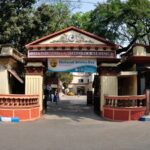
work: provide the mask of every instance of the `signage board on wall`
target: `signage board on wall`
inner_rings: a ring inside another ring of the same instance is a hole
[[[48,59],[48,71],[51,72],[85,72],[89,73],[87,72],[92,73],[97,72],[97,63],[96,59]]]
[[[98,51],[94,50],[82,51],[77,50],[75,51],[70,51],[66,50],[60,51],[53,50],[49,51],[39,50],[29,50],[28,53],[28,58],[76,58],[74,57],[79,58],[83,57],[86,58],[103,58],[101,59],[106,58],[116,58],[116,54],[115,51]]]

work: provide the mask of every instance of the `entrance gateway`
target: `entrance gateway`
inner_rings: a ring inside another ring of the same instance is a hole
[[[48,66],[48,71],[53,72],[98,72],[100,79],[100,83],[95,83],[101,85],[98,92],[100,97],[99,101],[101,101],[99,108],[103,112],[102,107],[104,104],[104,94],[117,95],[118,93],[118,85],[116,63],[119,61],[116,56],[117,45],[103,38],[90,33],[72,26],[41,38],[26,45],[28,51],[27,60],[27,64],[25,67],[26,72],[25,79],[25,94],[39,94],[39,98],[40,110],[42,113],[43,89],[43,75],[46,67]]]

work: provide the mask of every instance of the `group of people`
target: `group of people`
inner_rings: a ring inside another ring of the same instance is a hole
[[[44,89],[44,97],[43,106],[45,111],[47,111],[47,105],[48,101],[51,102],[55,102],[57,105],[57,103],[59,99],[59,95],[57,90],[53,91],[51,87],[51,85],[46,85]]]

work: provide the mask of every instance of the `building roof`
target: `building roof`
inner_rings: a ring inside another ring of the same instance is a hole
[[[24,63],[24,58],[25,56],[17,50],[14,48],[10,46],[4,45],[5,46],[1,46],[0,51],[0,58],[6,58],[11,57],[16,60],[22,63]]]
[[[100,48],[105,46],[106,47],[108,46],[114,49],[117,49],[117,45],[116,45],[113,43],[109,41],[104,38],[93,34],[78,28],[74,27],[75,26],[71,26],[69,27],[56,32],[43,37],[32,42],[24,46],[28,49],[39,48],[59,47],[82,47],[80,48],[86,47],[90,47],[95,45],[95,47],[100,47]],[[56,43],[44,44],[42,43],[41,45],[41,42],[48,40],[68,32],[70,31],[74,31],[78,33],[93,39],[98,41],[102,43],[100,44],[85,44],[81,43],[83,44],[78,43],[74,44],[75,43]]]

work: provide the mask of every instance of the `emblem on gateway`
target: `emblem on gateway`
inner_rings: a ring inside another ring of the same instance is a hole
[[[76,40],[76,36],[72,34],[67,36],[68,41],[73,42]]]
[[[57,66],[57,60],[56,59],[52,59],[51,61],[50,59],[50,66],[54,68]]]

